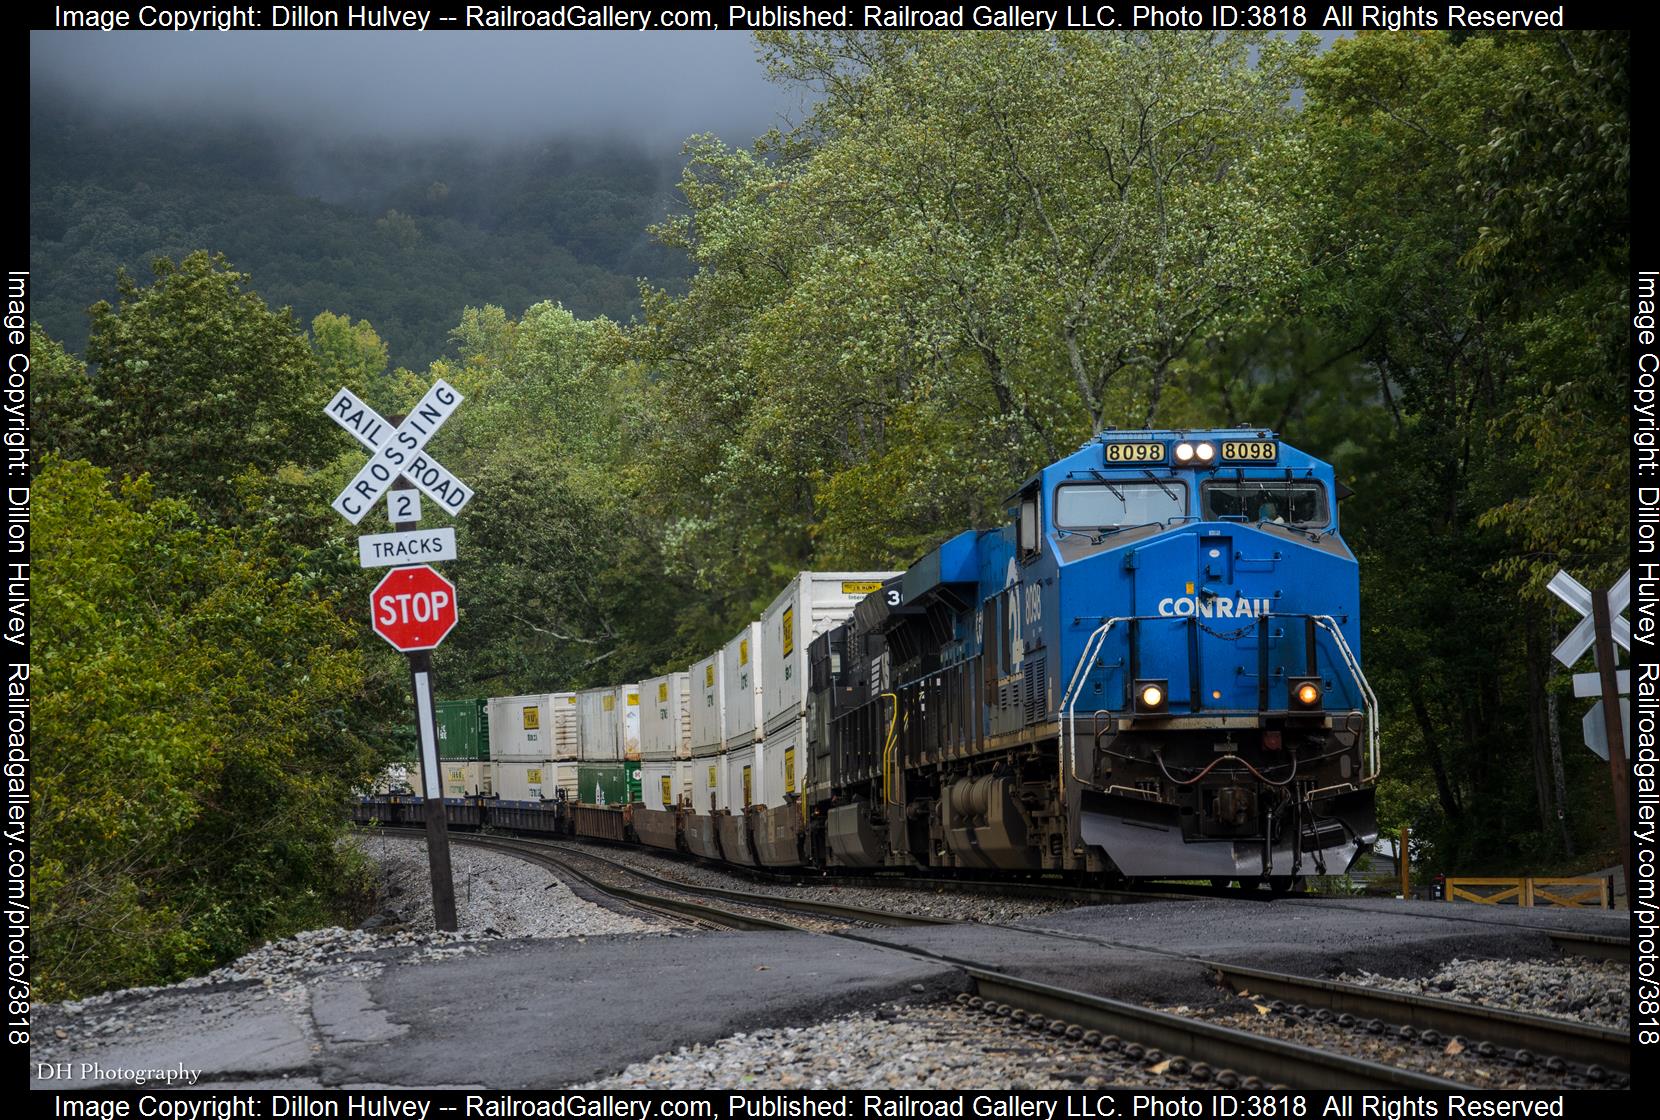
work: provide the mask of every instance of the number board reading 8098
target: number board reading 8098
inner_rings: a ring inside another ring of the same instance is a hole
[[[1277,442],[1272,440],[1239,440],[1235,441],[1223,441],[1221,445],[1220,458],[1224,461],[1262,462],[1273,462],[1277,456]]]
[[[1158,442],[1108,442],[1103,445],[1104,449],[1104,458],[1107,463],[1138,463],[1163,462],[1167,456],[1165,444]]]

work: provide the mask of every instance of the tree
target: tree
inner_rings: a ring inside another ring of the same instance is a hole
[[[365,672],[355,637],[330,603],[280,572],[257,533],[211,528],[183,501],[159,498],[144,478],[117,486],[100,468],[48,455],[33,482],[33,838],[30,869],[37,995],[54,1000],[114,987],[174,980],[226,962],[260,940],[340,919],[360,881],[352,858],[336,845],[342,804],[377,769],[377,751],[348,731],[348,711],[361,700]]]
[[[258,296],[243,289],[248,277],[230,270],[224,258],[197,251],[176,263],[163,257],[153,264],[154,284],[144,289],[124,273],[118,275],[119,304],[100,302],[92,307],[87,355],[94,372],[91,460],[127,476],[150,473],[159,494],[190,495],[219,511],[231,507],[233,478],[251,466],[266,470],[286,461],[313,467],[326,460],[328,423],[317,404],[330,393],[306,340],[286,309],[272,313]]]
[[[1362,502],[1351,508],[1346,531],[1362,562],[1367,657],[1384,706],[1386,747],[1406,778],[1391,778],[1387,812],[1409,814],[1449,866],[1562,851],[1571,836],[1557,825],[1549,758],[1556,736],[1549,698],[1548,609],[1538,593],[1544,577],[1572,556],[1605,564],[1624,552],[1623,468],[1616,384],[1624,367],[1613,334],[1623,284],[1607,282],[1624,250],[1618,225],[1603,230],[1608,210],[1624,212],[1619,51],[1597,48],[1593,37],[1368,35],[1338,43],[1309,70],[1307,116],[1319,185],[1329,199],[1321,316],[1332,337],[1348,337],[1371,371],[1388,428],[1360,460]],[[1531,255],[1548,239],[1574,258],[1550,268]],[[1568,73],[1556,65],[1563,51],[1602,64]],[[1591,191],[1583,201],[1556,209],[1575,183]],[[1590,116],[1558,117],[1571,104]],[[1553,200],[1543,210],[1517,196]],[[1607,180],[1591,190],[1586,174]]]

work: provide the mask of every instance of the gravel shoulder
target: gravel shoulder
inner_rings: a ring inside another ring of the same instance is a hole
[[[1188,1088],[1194,1084],[1184,1078],[1170,1077],[1097,1047],[1050,1039],[968,1010],[953,1002],[922,1005],[888,1004],[872,1012],[841,1016],[810,1027],[793,1027],[737,1033],[709,1044],[683,1047],[578,1088],[707,1090],[760,1088],[805,1089],[1048,1090],[1117,1087]]]
[[[494,937],[555,937],[657,932],[667,927],[585,901],[549,871],[507,854],[467,844],[451,843],[450,850],[459,930]],[[370,929],[405,927],[422,931],[433,927],[429,862],[425,840],[376,832],[354,834],[353,842],[381,867],[381,910],[364,925]]]
[[[1336,978],[1346,982],[1580,1021],[1624,1031],[1630,1030],[1630,970],[1619,962],[1578,959],[1570,961],[1527,960],[1455,959],[1422,978],[1397,978],[1361,971]]]

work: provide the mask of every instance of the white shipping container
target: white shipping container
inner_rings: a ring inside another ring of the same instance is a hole
[[[693,664],[689,670],[691,717],[691,753],[695,757],[717,753],[724,745],[726,739],[723,656],[717,652]]]
[[[741,814],[745,807],[755,802],[756,787],[760,779],[758,761],[761,744],[752,744],[746,747],[730,749],[725,755],[725,769],[717,773],[721,782],[716,791],[717,806],[734,814]]]
[[[691,804],[696,812],[706,815],[721,807],[720,792],[726,784],[724,776],[728,755],[723,753],[693,758],[690,763],[692,784]]]
[[[580,747],[581,741],[577,694],[573,692],[552,693],[549,698],[553,719],[552,746],[550,757],[556,760],[575,760],[581,758]]]
[[[481,796],[488,797],[494,794],[494,762],[442,760],[440,766],[443,783],[443,797],[448,799]]]
[[[807,723],[806,719],[796,719],[770,734],[758,749],[757,776],[752,783],[752,803],[769,807],[783,806],[788,803],[786,794],[802,794],[808,760]]]
[[[640,754],[642,759],[687,759],[691,754],[690,676],[686,671],[641,681],[640,734]]]
[[[491,761],[516,762],[545,760],[552,757],[552,745],[555,735],[554,697],[550,694],[533,694],[492,698],[488,701],[489,753]]]
[[[640,763],[641,773],[641,795],[643,804],[648,808],[673,808],[681,803],[682,799],[689,796],[690,762],[686,760],[644,760]]]
[[[550,759],[531,762],[515,761],[497,763],[495,783],[497,795],[503,800],[520,801],[552,800],[556,786],[554,764]]]
[[[640,689],[638,683],[629,683],[614,688],[614,704],[617,714],[615,725],[618,753],[612,757],[626,760],[638,760],[640,756]]]
[[[746,625],[742,631],[724,646],[721,654],[722,670],[721,685],[724,699],[725,719],[724,740],[728,748],[747,747],[762,738],[761,723],[763,694],[761,664],[762,627],[759,621]]]
[[[618,742],[616,690],[608,687],[577,692],[579,749],[578,756],[581,760],[591,762],[612,762],[621,761]]]
[[[886,572],[803,572],[793,578],[762,615],[762,662],[763,708],[764,726],[768,734],[805,715],[808,647],[817,636],[848,618],[859,601],[898,573]]]

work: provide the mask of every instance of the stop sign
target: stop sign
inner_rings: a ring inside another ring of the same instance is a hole
[[[436,648],[458,621],[455,587],[431,566],[392,568],[370,595],[372,623],[376,632],[397,649],[405,652]]]

